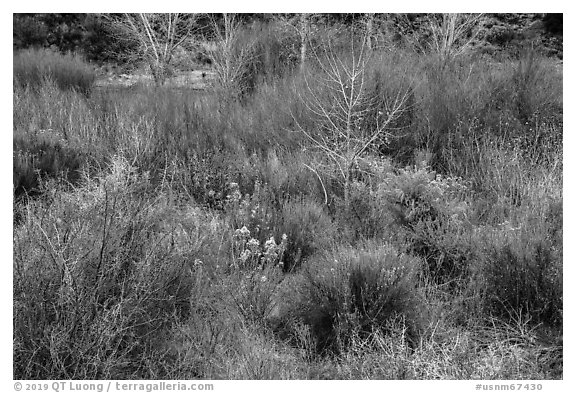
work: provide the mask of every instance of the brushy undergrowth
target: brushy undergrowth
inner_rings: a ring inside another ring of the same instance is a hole
[[[390,133],[355,161],[347,194],[336,161],[312,148],[296,125],[316,133],[326,126],[310,113],[302,96],[308,91],[328,94],[317,81],[305,79],[293,60],[296,37],[277,27],[258,26],[238,33],[243,45],[250,45],[252,58],[246,73],[247,87],[237,99],[222,99],[222,93],[139,86],[117,90],[93,89],[94,74],[77,57],[42,51],[17,52],[14,59],[14,251],[14,379],[182,379],[465,378],[561,378],[563,305],[562,74],[548,61],[529,51],[517,59],[499,63],[483,58],[461,57],[439,70],[428,56],[402,52],[391,55],[379,51],[367,65],[371,98],[381,98],[410,82],[410,109],[391,126]],[[363,126],[373,127],[375,113],[367,113]],[[383,101],[371,109],[385,110]],[[345,51],[344,40],[335,47]]]
[[[55,377],[82,379],[109,377],[125,378],[150,376],[135,359],[150,356],[162,356],[155,352],[162,332],[176,322],[188,318],[190,311],[190,296],[195,284],[192,262],[202,255],[201,249],[207,246],[207,240],[216,229],[198,218],[192,226],[169,205],[162,190],[151,189],[146,174],[139,173],[123,159],[115,159],[107,173],[95,178],[85,177],[80,185],[68,191],[48,185],[48,193],[37,201],[29,203],[22,214],[22,225],[14,232],[14,304],[15,376],[36,379]]]

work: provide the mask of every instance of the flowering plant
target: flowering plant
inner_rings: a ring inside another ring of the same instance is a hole
[[[273,235],[262,245],[258,239],[252,237],[249,229],[245,226],[235,230],[233,237],[233,251],[234,257],[232,263],[233,267],[249,267],[262,269],[265,266],[272,266],[277,265],[280,267],[284,266],[282,260],[287,244],[287,235],[283,235],[280,244],[277,244]]]

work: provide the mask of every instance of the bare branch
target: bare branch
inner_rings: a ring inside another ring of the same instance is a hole
[[[157,84],[163,84],[166,78],[166,70],[170,65],[174,52],[187,41],[191,38],[196,26],[196,15],[192,14],[185,16],[178,14],[126,14],[120,16],[102,15],[104,20],[118,33],[120,39],[137,45],[132,57],[142,59],[148,63]]]
[[[320,76],[315,77],[323,94],[312,88],[308,72],[304,74],[305,97],[298,93],[305,107],[321,121],[316,131],[306,130],[294,119],[298,129],[326,158],[335,163],[340,177],[344,184],[345,199],[348,203],[349,191],[352,182],[351,171],[355,164],[376,142],[389,135],[393,124],[406,110],[411,89],[402,90],[383,103],[387,109],[385,121],[380,121],[380,112],[375,117],[376,124],[369,128],[363,119],[378,111],[379,103],[369,92],[369,86],[367,76],[367,68],[371,51],[368,47],[369,41],[364,37],[357,48],[352,47],[349,60],[337,55],[330,41],[326,44],[324,52],[320,56],[314,47],[312,51],[320,71]],[[318,175],[317,170],[309,167],[313,171]]]

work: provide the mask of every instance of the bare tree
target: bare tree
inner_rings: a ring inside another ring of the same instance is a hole
[[[116,33],[118,38],[131,44],[134,49],[130,56],[135,59],[146,61],[149,65],[156,84],[161,85],[165,82],[174,54],[178,48],[186,44],[191,39],[196,27],[197,14],[163,13],[146,13],[130,14],[126,13],[119,15],[103,15],[105,20],[109,23],[112,31]]]
[[[473,14],[445,13],[438,17],[434,16],[429,19],[429,25],[431,32],[431,43],[430,41],[431,50],[438,55],[440,68],[443,69],[456,57],[466,52],[476,38],[479,32],[478,28],[483,18],[483,14]]]
[[[313,18],[315,14],[303,13],[298,14],[281,14],[279,18],[283,25],[288,27],[298,38],[300,42],[299,53],[300,68],[304,69],[307,59],[310,43],[311,41],[312,25]]]
[[[366,14],[365,15],[364,20],[366,32],[367,46],[369,50],[373,50],[375,46],[374,27],[375,14],[373,13],[368,13]]]
[[[216,80],[220,87],[229,93],[233,93],[241,95],[247,87],[247,79],[250,71],[249,66],[254,57],[253,42],[240,42],[240,30],[241,24],[234,14],[228,14],[226,13],[222,15],[222,25],[214,17],[210,17],[216,38],[214,45],[208,52],[216,72]]]
[[[308,44],[310,37],[310,15],[305,13],[301,13],[299,19],[298,32],[301,40],[300,57],[300,65],[301,69],[305,67],[307,53],[308,49]]]
[[[305,74],[306,95],[301,95],[302,101],[310,112],[317,116],[321,126],[314,130],[304,128],[295,120],[298,128],[321,154],[336,166],[338,175],[344,186],[344,199],[348,207],[351,185],[353,181],[353,170],[363,156],[377,144],[385,144],[391,135],[390,127],[408,108],[411,88],[403,89],[393,93],[381,107],[382,97],[374,97],[369,89],[367,66],[372,52],[368,49],[368,40],[364,36],[359,48],[355,48],[353,38],[350,60],[344,60],[335,53],[333,46],[329,42],[322,56],[313,51],[321,72],[313,74],[319,88],[313,88],[309,75]],[[311,168],[316,174],[321,167]],[[372,117],[373,121],[367,122],[368,117]]]

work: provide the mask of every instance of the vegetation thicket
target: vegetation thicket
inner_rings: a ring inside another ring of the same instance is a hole
[[[528,48],[502,61],[470,50],[472,32],[444,42],[438,38],[463,21],[437,18],[431,28],[433,46],[418,52],[374,32],[369,40],[364,32],[381,28],[376,20],[329,21],[323,24],[289,16],[268,20],[218,19],[205,22],[216,29],[206,53],[218,77],[207,91],[142,85],[118,89],[95,87],[95,71],[78,55],[37,48],[14,52],[13,122],[14,198],[14,370],[14,379],[365,379],[562,379],[563,253],[562,72],[556,61]],[[306,28],[306,62],[300,62],[302,35],[298,28]]]

